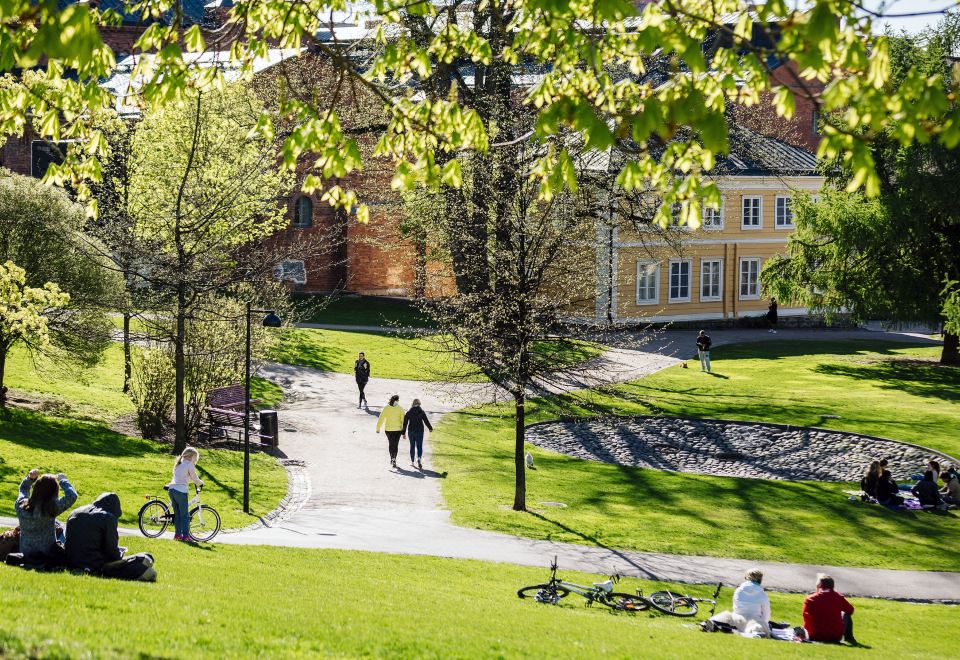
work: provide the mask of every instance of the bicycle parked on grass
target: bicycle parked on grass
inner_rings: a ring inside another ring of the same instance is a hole
[[[611,575],[609,580],[589,586],[580,585],[565,581],[557,577],[558,565],[556,555],[551,565],[551,576],[548,583],[534,585],[522,588],[517,593],[518,597],[523,598],[532,597],[537,603],[555,605],[572,592],[586,598],[586,606],[591,606],[595,602],[619,611],[640,611],[648,609],[649,605],[643,597],[613,591],[613,585],[619,582],[620,576],[617,574]]]
[[[200,498],[202,486],[196,486],[196,496],[188,502],[189,514],[189,533],[192,540],[199,542],[210,542],[221,529],[221,521],[219,513],[211,507],[202,504]],[[138,515],[140,531],[148,538],[155,538],[161,536],[169,525],[173,524],[174,514],[170,505],[151,494],[146,495],[147,501],[140,510]],[[168,486],[164,486],[164,490],[168,490]]]
[[[710,618],[714,615],[717,605],[717,600],[722,587],[722,583],[718,583],[714,592],[712,598],[700,598],[682,594],[667,590],[656,591],[645,597],[638,588],[637,595],[645,600],[658,611],[674,616],[683,617],[694,617],[698,611],[698,603],[711,603]]]

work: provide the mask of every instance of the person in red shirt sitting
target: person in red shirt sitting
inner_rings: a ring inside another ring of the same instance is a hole
[[[834,579],[828,575],[819,574],[816,591],[805,599],[803,607],[803,620],[807,638],[811,641],[837,643],[843,640],[852,645],[856,644],[853,634],[852,616],[854,608],[843,595],[834,590]]]

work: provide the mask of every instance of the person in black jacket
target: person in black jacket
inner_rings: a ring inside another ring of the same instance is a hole
[[[363,352],[360,352],[354,366],[355,376],[359,391],[359,397],[358,408],[367,404],[364,389],[370,377],[370,363],[366,360]]]
[[[426,414],[421,407],[421,403],[419,399],[414,399],[410,409],[406,412],[404,417],[403,432],[404,436],[409,438],[411,463],[422,469],[424,426],[432,432],[433,428]]]
[[[69,567],[87,571],[107,577],[132,580],[153,581],[156,577],[152,556],[145,552],[124,558],[125,548],[119,547],[118,522],[122,514],[119,496],[114,493],[102,493],[92,504],[75,509],[67,519],[65,548],[66,562]]]
[[[696,343],[702,371],[711,373],[710,352],[712,342],[711,338],[702,329],[696,339]]]
[[[775,298],[771,298],[766,317],[770,326],[769,333],[776,333],[776,328],[778,321],[778,306]]]
[[[937,484],[932,470],[925,471],[923,479],[914,486],[911,491],[923,506],[939,506],[942,502]]]

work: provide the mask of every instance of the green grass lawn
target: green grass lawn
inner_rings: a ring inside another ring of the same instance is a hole
[[[527,473],[528,513],[515,513],[505,506],[512,502],[513,421],[508,407],[489,407],[446,415],[432,438],[436,466],[450,474],[443,482],[443,493],[457,523],[532,537],[639,550],[845,565],[951,570],[960,566],[960,520],[955,512],[891,512],[881,507],[847,502],[843,484],[724,478],[623,467],[576,459],[529,446],[538,468]],[[901,361],[934,357],[938,349],[875,343],[802,341],[722,347],[714,351],[716,376],[703,375],[698,369],[671,368],[633,384],[618,387],[621,397],[595,392],[588,394],[593,410],[616,414],[669,414],[819,425],[913,441],[958,455],[960,370],[942,369],[934,364]],[[577,400],[528,402],[527,413],[530,423],[577,412]],[[564,502],[568,508],[547,508],[538,502]]]
[[[448,380],[450,373],[465,372],[456,366],[455,356],[442,351],[428,338],[392,333],[376,333],[312,329],[289,329],[283,331],[280,339],[271,350],[270,358],[281,363],[300,365],[326,371],[352,374],[357,354],[362,351],[371,365],[371,377],[429,381]],[[602,353],[603,347],[581,341],[574,347],[560,349],[552,344],[544,345],[544,351],[553,349],[556,353],[554,360],[558,365],[579,363],[593,358]]]
[[[168,446],[115,433],[102,423],[49,416],[12,408],[0,413],[0,515],[15,516],[14,505],[19,484],[29,470],[35,468],[52,473],[65,472],[80,494],[77,506],[88,504],[102,491],[114,491],[120,495],[123,511],[122,524],[135,526],[137,513],[148,492],[166,499],[162,486],[170,481],[174,459]],[[205,484],[204,501],[218,510],[225,528],[240,527],[255,521],[257,517],[242,513],[242,452],[227,450],[202,450],[198,471]],[[271,456],[255,453],[251,457],[251,508],[254,514],[262,515],[272,510],[285,495],[287,483],[285,469]]]
[[[109,346],[102,361],[91,369],[79,370],[42,361],[35,364],[28,353],[20,347],[15,347],[8,356],[4,382],[9,387],[50,397],[51,403],[60,414],[110,421],[117,417],[134,411],[134,407],[129,397],[122,392],[123,380],[123,355],[122,346],[115,344]]]
[[[672,658],[732,657],[860,657],[861,652],[884,658],[945,656],[958,614],[956,607],[854,599],[857,638],[865,648],[824,645],[804,645],[699,632],[686,620],[646,613],[614,613],[602,607],[587,608],[573,596],[564,605],[550,606],[516,598],[515,589],[544,580],[547,570],[475,561],[351,552],[212,545],[196,548],[163,540],[123,539],[132,551],[149,551],[156,557],[157,583],[128,583],[67,574],[35,573],[0,565],[0,579],[5,587],[0,604],[0,657],[288,657],[311,656],[360,657],[641,657],[656,654]],[[771,594],[773,618],[799,624],[802,595]],[[627,592],[641,586],[647,593],[662,586],[626,579],[620,584]],[[587,583],[602,577],[561,571],[565,578]],[[694,594],[709,595],[709,587],[680,588]],[[721,607],[729,607],[731,591],[721,594]]]
[[[299,296],[294,298],[294,302],[305,316],[301,320],[305,322],[340,325],[351,325],[428,328],[432,326],[431,320],[421,313],[414,304],[407,300],[348,296],[336,298],[328,298],[309,296]]]

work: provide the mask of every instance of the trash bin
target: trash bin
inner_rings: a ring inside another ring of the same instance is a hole
[[[272,410],[263,410],[259,412],[260,424],[260,435],[268,437],[261,437],[261,443],[267,445],[275,447],[279,447],[279,434],[278,415],[276,411]]]

